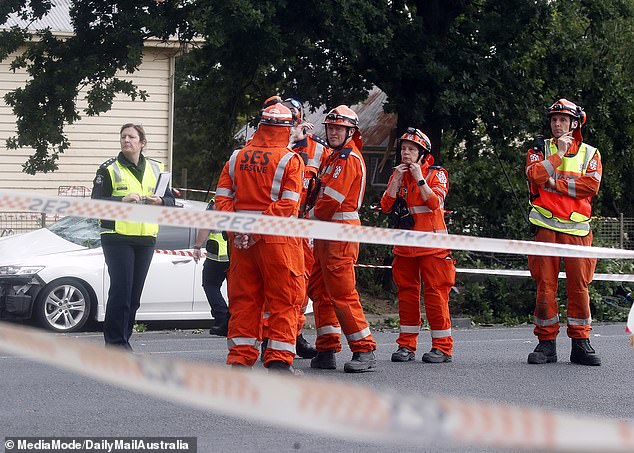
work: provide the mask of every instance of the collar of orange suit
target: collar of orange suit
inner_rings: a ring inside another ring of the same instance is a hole
[[[252,147],[273,148],[288,147],[290,135],[290,127],[282,126],[272,126],[261,124],[254,134],[251,141],[248,145]]]

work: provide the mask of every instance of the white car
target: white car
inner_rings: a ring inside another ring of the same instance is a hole
[[[74,217],[66,217],[46,228],[14,236],[0,238],[0,319],[35,319],[45,327],[58,332],[71,332],[80,330],[89,319],[104,320],[109,284],[109,278],[100,242],[100,228],[97,220]],[[140,308],[137,313],[136,320],[183,320],[212,319],[209,306],[202,285],[202,268],[204,259],[196,263],[191,254],[175,255],[155,253],[150,268],[144,287]],[[156,250],[183,250],[191,252],[195,240],[196,228],[160,226]],[[206,204],[202,202],[178,200],[187,209],[205,210]],[[226,280],[222,290],[226,300]]]

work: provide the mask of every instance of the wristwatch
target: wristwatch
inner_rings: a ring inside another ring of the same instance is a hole
[[[424,186],[426,183],[425,179],[423,178],[418,181],[417,180],[417,185],[420,186]]]

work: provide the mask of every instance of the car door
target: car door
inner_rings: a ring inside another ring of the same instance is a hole
[[[186,253],[182,255],[169,253],[177,250],[189,249],[193,233],[192,229],[188,228],[168,226],[161,226],[157,239],[156,249],[144,287],[139,313],[143,315],[165,313],[170,315],[160,317],[160,319],[185,319],[190,317],[194,300],[194,284],[196,277],[201,271],[201,267],[196,264],[192,256]],[[159,252],[164,251],[168,253]]]

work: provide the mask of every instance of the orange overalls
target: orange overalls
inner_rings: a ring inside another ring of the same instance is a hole
[[[320,170],[332,152],[325,141],[315,134],[309,134],[305,139],[298,142],[293,146],[293,150],[299,154],[304,162],[305,166],[302,195],[300,199],[300,212],[304,212],[309,188],[311,189]],[[313,240],[304,237],[302,240],[304,255],[305,267],[305,276],[308,281],[314,264],[313,247]],[[306,294],[304,300],[300,313],[298,327],[298,333],[302,331],[306,319],[304,314],[308,303],[308,294]]]
[[[303,180],[303,188],[300,199],[300,213],[305,213],[305,208],[308,190],[312,188],[316,177],[319,171],[330,155],[331,151],[326,142],[318,136],[314,134],[308,134],[306,138],[294,144],[292,148],[302,159],[305,165]],[[301,238],[302,243],[305,267],[305,274],[306,281],[308,281],[314,262],[312,240],[307,238]],[[298,318],[298,326],[297,331],[299,336],[303,328],[306,320],[305,313],[308,303],[308,294],[305,293]],[[268,338],[268,318],[270,314],[268,310],[268,306],[265,301],[265,309],[262,327],[263,329],[262,338]]]
[[[432,347],[441,351],[451,357],[453,345],[449,307],[449,293],[455,282],[455,264],[448,249],[401,246],[394,246],[393,251],[395,256],[392,266],[392,274],[398,289],[400,332],[397,344],[415,353],[421,324],[421,314],[420,297],[422,280],[425,311],[431,329]],[[447,234],[447,229],[444,219],[444,201],[448,192],[448,176],[445,169],[422,164],[421,168],[423,176],[434,194],[424,201],[417,183],[408,171],[404,176],[397,194],[404,198],[414,221],[412,230]],[[380,200],[383,213],[389,213],[396,199],[390,196],[385,192]]]
[[[252,237],[257,241],[249,249],[237,249],[231,239],[231,257],[228,282],[228,295],[231,314],[227,338],[229,351],[226,363],[252,366],[258,358],[261,338],[262,309],[265,299],[269,308],[269,341],[264,357],[265,367],[272,361],[282,361],[290,365],[295,357],[295,342],[297,334],[297,318],[305,288],[304,266],[301,239],[294,237],[260,235]],[[243,149],[235,151],[223,169],[215,196],[216,208],[222,211],[246,212],[285,217],[296,216],[298,213],[304,167],[300,157],[287,147],[290,127],[261,125],[248,145]]]
[[[343,329],[352,352],[368,352],[376,349],[376,344],[371,335],[356,288],[356,283],[354,266],[358,258],[359,242],[314,240],[314,256],[315,260],[308,286],[308,294],[313,301],[317,334],[316,347],[318,351],[341,351],[340,333]],[[366,181],[366,167],[361,153],[352,139],[342,150],[333,150],[324,167],[320,172],[321,186],[315,205],[309,212],[309,218],[340,223],[360,225],[358,212],[363,200]]]
[[[593,237],[587,222],[573,223],[568,220],[575,212],[584,212],[583,216],[590,218],[591,214],[590,200],[598,193],[602,172],[600,154],[596,149],[590,148],[579,140],[575,140],[563,159],[556,154],[557,148],[551,140],[547,140],[545,150],[530,149],[527,155],[526,172],[530,184],[533,207],[530,216],[531,223],[539,222],[535,241],[591,246]],[[556,298],[561,257],[547,256],[528,256],[528,263],[531,274],[537,285],[536,305],[534,315],[534,332],[539,340],[555,340],[559,332],[559,321],[558,306]],[[591,330],[591,317],[588,287],[593,278],[596,262],[595,258],[563,258],[565,267],[568,301],[567,312],[568,322],[567,335],[574,339],[588,338]],[[565,159],[576,159],[581,148],[587,155],[580,164],[575,166],[574,171],[562,171],[566,166]],[[555,189],[548,187],[547,182],[552,176],[557,184]],[[586,234],[574,229],[582,226],[588,229]],[[566,233],[567,228],[575,234]],[[561,219],[570,223],[561,223]],[[539,213],[544,211],[546,217]]]

